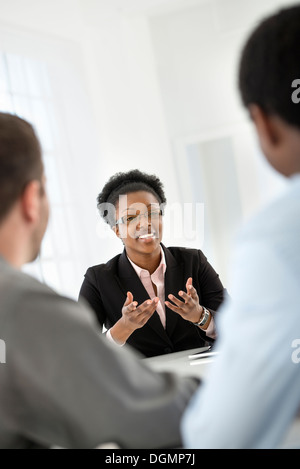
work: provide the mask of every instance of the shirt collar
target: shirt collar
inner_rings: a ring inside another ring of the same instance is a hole
[[[8,264],[6,260],[4,259],[5,258],[0,255],[0,262],[1,264],[6,265]]]
[[[292,181],[297,180],[295,181],[300,180],[300,173],[298,172],[299,173],[294,173],[290,178]]]
[[[161,260],[159,265],[155,271],[152,275],[152,276],[156,274],[161,268],[164,276],[166,269],[166,263],[164,251],[160,245],[161,253]],[[128,256],[127,254],[126,254],[129,261],[136,272],[139,278],[141,278],[142,273],[146,273],[145,272],[150,275],[149,271],[140,267],[133,262]]]

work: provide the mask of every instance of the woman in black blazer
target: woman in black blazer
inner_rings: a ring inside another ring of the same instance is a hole
[[[126,173],[118,173],[109,180],[98,197],[98,205],[101,215],[124,244],[124,251],[106,263],[91,267],[87,270],[80,292],[80,298],[85,298],[94,310],[101,326],[106,326],[108,338],[120,345],[128,343],[147,357],[200,347],[214,341],[216,334],[214,318],[217,310],[224,298],[225,291],[219,277],[200,250],[177,247],[166,248],[162,243],[162,228],[163,210],[166,200],[162,184],[157,177],[143,173],[138,170],[133,170]]]

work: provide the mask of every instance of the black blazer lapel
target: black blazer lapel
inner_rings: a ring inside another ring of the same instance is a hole
[[[165,275],[165,300],[170,301],[167,295],[172,294],[180,299],[178,296],[178,292],[184,288],[185,283],[187,279],[184,279],[184,268],[183,263],[178,263],[170,251],[163,245],[162,246],[165,254],[166,262],[167,267]],[[171,310],[166,306],[166,329],[169,336],[171,337],[173,331],[179,319],[179,315]]]
[[[124,250],[119,259],[118,270],[119,270],[118,275],[116,275],[117,280],[126,297],[128,290],[133,294],[134,300],[140,304],[150,298],[146,290],[134,269],[130,263]],[[155,310],[155,312],[145,325],[144,328],[147,326],[151,327],[163,340],[169,342],[168,337],[159,317],[158,313]]]

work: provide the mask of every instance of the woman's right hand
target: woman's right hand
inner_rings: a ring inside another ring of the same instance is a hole
[[[119,320],[110,330],[111,335],[114,340],[119,343],[125,343],[129,337],[135,330],[143,327],[153,314],[155,311],[159,300],[156,296],[153,300],[149,299],[144,302],[138,306],[137,302],[133,300],[133,296],[131,292],[127,292],[127,297],[122,309],[122,316]]]
[[[144,302],[140,305],[135,301],[133,301],[133,296],[131,292],[127,292],[127,296],[126,300],[122,309],[122,316],[121,320],[126,328],[132,329],[132,333],[135,330],[143,327],[155,311],[160,298],[155,297],[153,300],[149,299]]]

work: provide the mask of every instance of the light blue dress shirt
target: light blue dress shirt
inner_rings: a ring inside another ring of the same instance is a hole
[[[185,447],[192,448],[274,448],[281,444],[300,406],[300,174],[291,177],[284,194],[253,218],[240,232],[237,242],[229,284],[230,300],[226,301],[217,319],[217,327],[220,334],[215,349],[220,352],[210,369],[203,384],[192,399],[183,417],[181,428]]]

